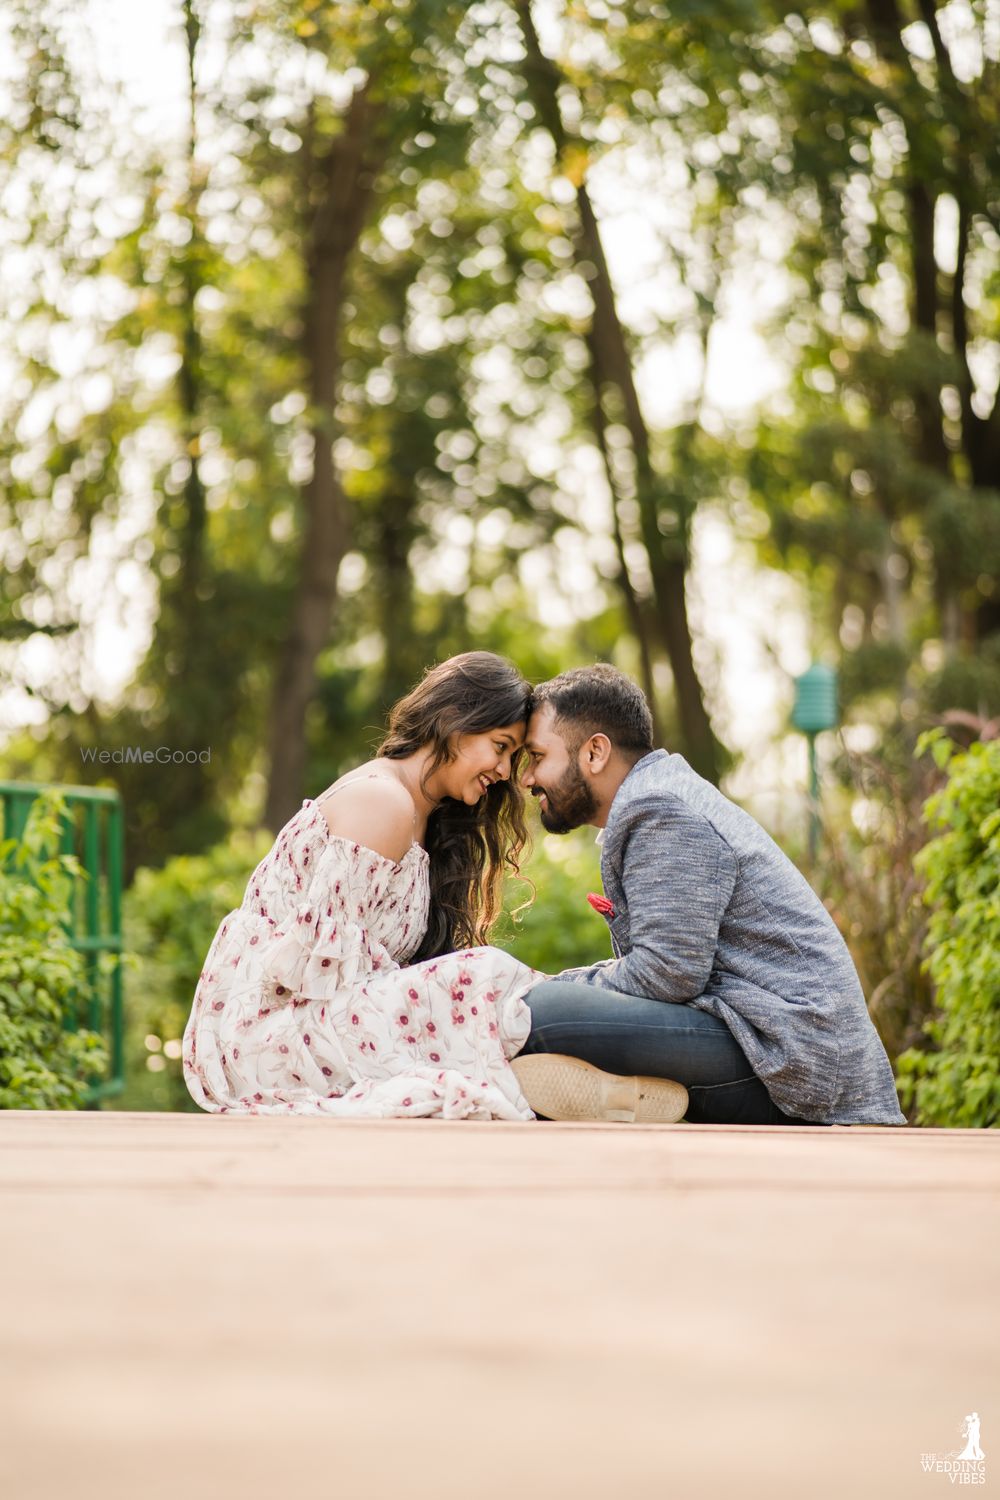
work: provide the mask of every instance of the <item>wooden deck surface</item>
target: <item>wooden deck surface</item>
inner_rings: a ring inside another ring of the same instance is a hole
[[[542,1500],[710,1500],[734,1497],[912,1500],[971,1490],[921,1466],[921,1454],[953,1452],[965,1413],[980,1413],[988,1492],[1000,1486],[1000,1374],[997,1282],[1000,1263],[1000,1131],[374,1122],[152,1114],[0,1112],[3,1270],[0,1298],[0,1492],[4,1500],[342,1500]]]

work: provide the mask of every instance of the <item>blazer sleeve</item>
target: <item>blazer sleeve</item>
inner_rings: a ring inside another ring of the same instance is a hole
[[[660,795],[636,800],[623,810],[618,839],[621,862],[621,883],[629,916],[629,950],[622,957],[572,971],[572,978],[624,993],[683,1003],[701,994],[709,981],[717,949],[720,925],[735,888],[738,866],[733,852],[708,819],[690,809],[680,798]]]

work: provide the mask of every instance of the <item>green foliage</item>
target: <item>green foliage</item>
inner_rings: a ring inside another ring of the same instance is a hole
[[[606,923],[586,902],[587,892],[601,893],[600,860],[591,828],[562,837],[538,832],[532,853],[522,873],[536,886],[531,905],[518,914],[517,909],[526,899],[524,882],[511,881],[508,888],[507,911],[514,914],[494,936],[494,942],[523,962],[548,974],[610,957],[611,949]]]
[[[924,1027],[933,1047],[928,1050],[911,1049],[899,1058],[900,1092],[904,1105],[914,1103],[919,1124],[974,1128],[1000,1126],[1000,741],[974,743],[965,751],[957,751],[942,731],[933,731],[920,742],[947,773],[947,785],[927,800],[925,821],[939,833],[921,850],[917,863],[926,880],[926,902],[933,908],[927,940],[927,967],[937,987],[937,1012]]]
[[[762,223],[763,204],[784,220],[789,238],[781,256],[789,291],[768,329],[772,348],[783,351],[791,378],[774,408],[763,414],[743,464],[729,444],[735,515],[759,541],[763,559],[791,571],[809,587],[816,628],[844,648],[843,696],[889,718],[901,700],[992,714],[1000,708],[999,617],[995,582],[1000,564],[997,426],[1000,408],[994,383],[983,389],[973,352],[981,340],[995,351],[1000,337],[995,215],[1000,161],[996,148],[997,71],[987,60],[984,9],[969,10],[983,61],[967,74],[934,10],[846,4],[799,10],[767,0],[721,0],[712,7],[625,0],[626,21],[612,45],[622,56],[616,84],[602,76],[600,91],[622,88],[621,107],[634,122],[641,111],[658,139],[694,171],[720,249],[701,258],[721,286],[739,257],[733,243]],[[934,250],[942,213],[953,209],[954,264],[945,269]],[[742,511],[742,480],[765,518]],[[940,656],[948,658],[947,677],[936,676]]]
[[[67,810],[63,799],[52,793],[34,801],[22,838],[0,842],[0,1109],[74,1109],[82,1107],[90,1084],[105,1073],[108,1058],[100,1036],[77,1027],[77,999],[86,981],[82,956],[71,945],[67,929],[73,880],[86,878],[75,857],[58,854],[61,818]]]
[[[272,844],[269,833],[240,830],[199,856],[176,856],[159,869],[140,868],[124,900],[125,948],[133,962],[125,996],[126,1053],[125,1088],[109,1107],[128,1110],[196,1110],[183,1079],[179,1048],[201,969],[220,922],[240,904],[251,872]]]
[[[824,824],[820,857],[808,874],[847,943],[859,975],[871,1015],[891,1061],[921,1040],[924,1024],[933,1007],[933,988],[922,960],[928,919],[922,900],[923,882],[914,862],[927,837],[920,818],[925,801],[940,781],[940,773],[914,754],[914,737],[910,734],[888,735],[870,753],[851,752],[844,743],[833,767],[839,785],[830,785],[823,794]]]

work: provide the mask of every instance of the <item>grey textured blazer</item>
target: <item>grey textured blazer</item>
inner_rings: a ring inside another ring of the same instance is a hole
[[[804,877],[754,819],[691,769],[682,757],[659,749],[642,758],[628,773],[613,801],[603,839],[601,868],[605,894],[615,910],[608,918],[615,958],[559,975],[630,994],[689,1004],[724,1021],[780,1110],[819,1123],[905,1124],[886,1051],[871,1020],[854,964],[836,925]]]

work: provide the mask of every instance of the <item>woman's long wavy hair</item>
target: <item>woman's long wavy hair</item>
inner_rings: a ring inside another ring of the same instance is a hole
[[[474,807],[446,796],[428,819],[424,843],[429,855],[430,905],[428,928],[412,962],[488,942],[489,932],[502,910],[504,877],[508,871],[516,874],[528,839],[523,796],[518,777],[520,751],[512,755],[510,779],[496,781]],[[391,708],[387,733],[377,751],[378,757],[401,758],[431,746],[433,750],[422,784],[440,767],[455,758],[457,736],[510,727],[527,719],[531,688],[511,663],[487,651],[474,651],[457,655],[429,669],[419,684]]]

